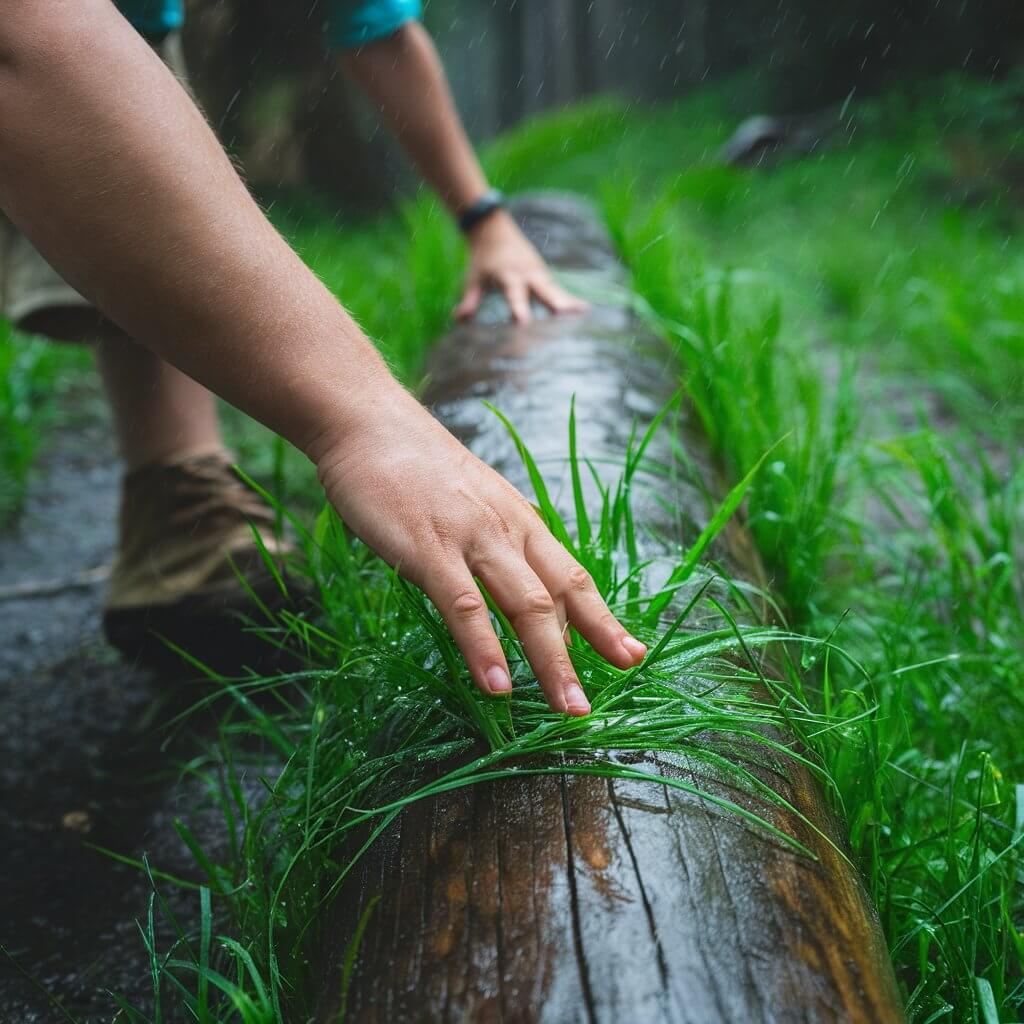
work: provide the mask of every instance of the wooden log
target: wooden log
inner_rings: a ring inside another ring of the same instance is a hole
[[[760,814],[814,851],[815,861],[706,801],[662,785],[573,775],[514,778],[457,791],[410,807],[354,870],[335,903],[336,949],[344,951],[369,900],[378,900],[360,944],[346,997],[346,1021],[543,1022],[886,1022],[903,1020],[891,967],[875,912],[853,867],[801,819],[682,759],[636,758],[643,769],[687,778]],[[456,327],[434,353],[429,397],[439,415],[475,452],[531,493],[509,435],[480,402],[489,399],[509,416],[540,463],[552,494],[567,514],[572,505],[566,462],[568,409],[575,392],[581,452],[621,460],[634,419],[642,431],[677,386],[672,355],[630,315],[622,294],[623,276],[608,239],[587,207],[565,196],[537,196],[518,202],[515,212],[550,263],[585,280],[587,293],[601,296],[585,317],[539,320],[523,328],[504,323],[497,302],[485,308],[474,324]],[[667,555],[704,524],[716,474],[698,432],[683,423],[683,451],[663,438],[653,455],[665,471],[650,475],[638,502],[647,556]],[[810,772],[790,761],[776,765],[732,747],[730,754],[778,791],[841,848],[841,835]],[[764,585],[764,574],[747,533],[733,525],[715,551],[735,577]],[[334,968],[323,1001],[323,1021],[338,1019],[340,970]]]

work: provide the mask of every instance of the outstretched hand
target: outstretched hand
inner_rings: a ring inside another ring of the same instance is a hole
[[[547,265],[507,212],[499,210],[476,225],[469,234],[469,264],[463,296],[455,311],[456,318],[465,319],[475,314],[487,289],[498,289],[503,293],[514,320],[522,324],[531,320],[530,301],[533,296],[556,314],[584,312],[587,307],[586,303],[570,294],[555,282]]]
[[[570,622],[606,660],[623,670],[640,663],[647,650],[612,615],[588,574],[552,536],[531,505],[513,486],[470,452],[409,395],[396,386],[367,406],[367,419],[336,443],[324,442],[316,458],[320,477],[329,499],[354,533],[428,595],[440,612],[464,656],[474,683],[485,693],[499,695],[511,692],[509,668],[475,579],[479,579],[515,629],[552,710],[583,716],[591,710],[567,652],[565,633]]]

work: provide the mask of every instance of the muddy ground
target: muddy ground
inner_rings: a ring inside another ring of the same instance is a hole
[[[166,723],[196,689],[193,681],[161,679],[125,663],[103,642],[100,631],[102,583],[81,584],[80,575],[109,565],[113,552],[120,471],[104,417],[92,410],[72,427],[59,433],[36,470],[28,504],[15,529],[0,535],[0,873],[0,1020],[7,1024],[40,1024],[52,1021],[109,1021],[117,1009],[110,990],[149,1010],[148,962],[135,920],[145,921],[151,886],[144,874],[95,850],[94,844],[138,859],[146,854],[165,871],[195,877],[191,857],[173,829],[174,816],[186,808],[193,824],[197,784],[178,782],[178,766],[195,744],[192,735],[171,735]],[[193,896],[168,890],[171,905],[187,919],[193,912]],[[26,587],[44,591],[33,596],[17,596]]]

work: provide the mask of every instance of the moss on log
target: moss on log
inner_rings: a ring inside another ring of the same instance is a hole
[[[575,776],[526,776],[460,790],[410,807],[349,877],[333,909],[336,959],[327,975],[322,1018],[335,1021],[339,1007],[340,959],[368,902],[378,899],[357,952],[346,996],[346,1021],[554,1022],[890,1022],[904,1019],[877,917],[855,871],[830,843],[793,814],[694,764],[650,756],[636,760],[642,769],[678,776],[751,809],[816,852],[816,862],[698,797],[646,782]],[[593,458],[622,458],[634,419],[642,430],[678,386],[672,355],[627,311],[622,273],[606,236],[589,210],[569,197],[538,195],[516,205],[521,222],[552,264],[583,279],[595,303],[586,317],[538,320],[524,328],[503,324],[498,302],[485,307],[474,324],[455,327],[434,353],[429,398],[441,419],[478,454],[530,493],[514,447],[503,426],[480,405],[487,398],[509,415],[544,471],[553,497],[568,512],[573,503],[566,464],[568,407],[575,392],[580,450]],[[663,438],[650,456],[661,465],[634,502],[649,556],[655,560],[703,526],[717,488],[713,463],[696,429],[683,423],[683,452]],[[776,763],[732,745],[728,755],[768,783],[841,848],[841,833],[810,772],[795,762]],[[715,555],[736,578],[764,585],[764,572],[745,530],[733,524],[720,539]]]

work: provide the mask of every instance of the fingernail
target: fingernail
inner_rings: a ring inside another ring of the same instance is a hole
[[[621,642],[621,645],[626,652],[635,662],[643,659],[647,652],[647,646],[640,641],[630,636],[626,636]]]
[[[497,694],[510,692],[512,688],[511,681],[507,672],[501,666],[492,666],[485,674],[485,679],[491,693]]]
[[[567,707],[567,711],[570,715],[579,716],[589,714],[591,710],[590,704],[581,688],[576,687],[569,690],[566,696]]]

